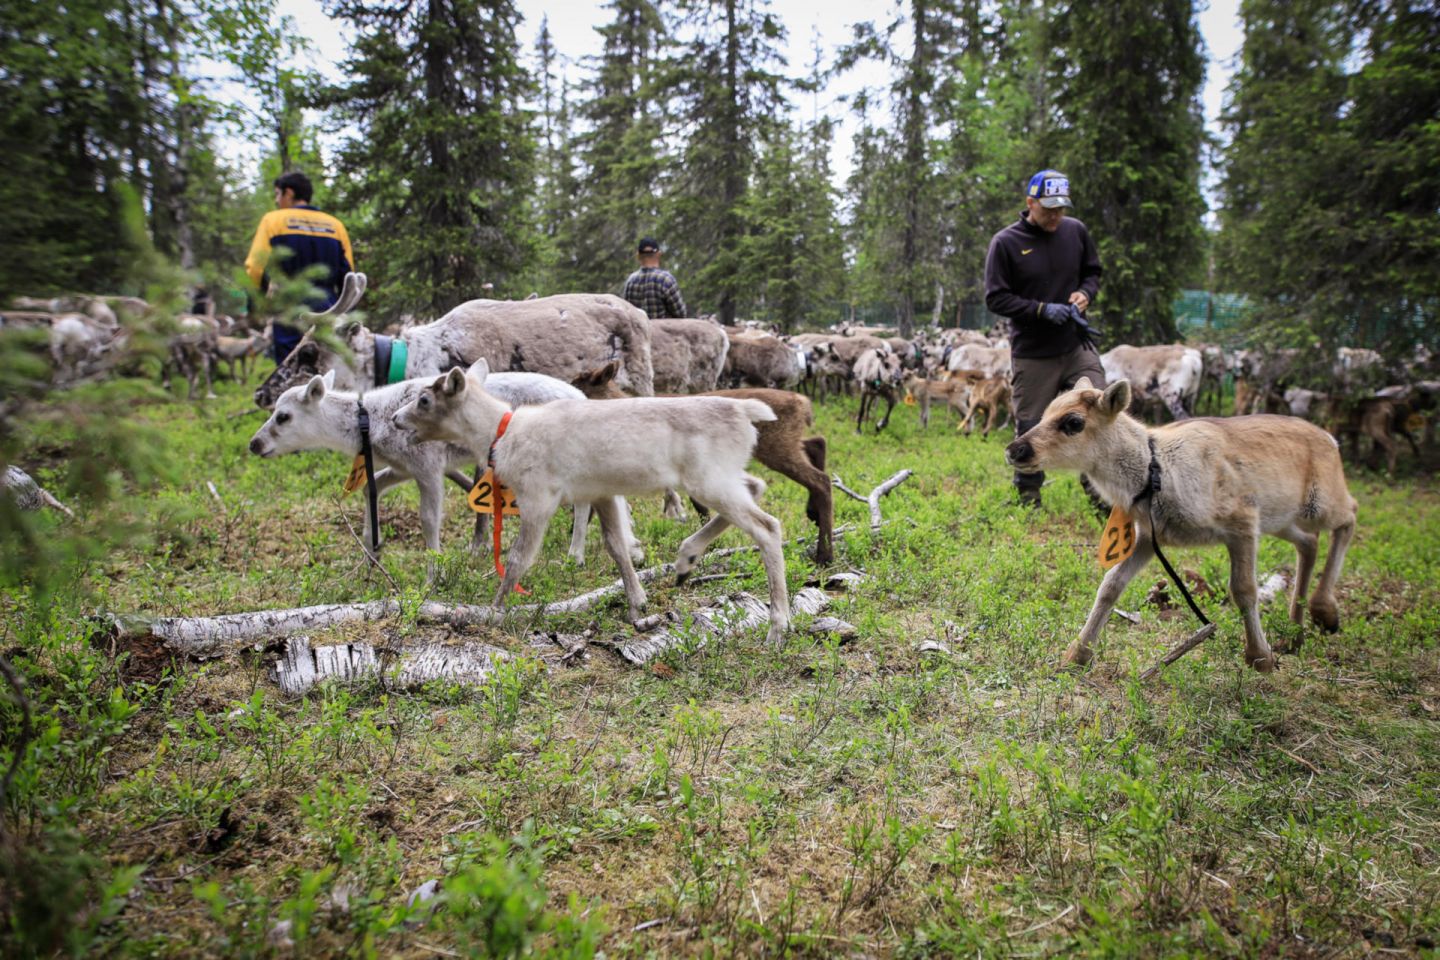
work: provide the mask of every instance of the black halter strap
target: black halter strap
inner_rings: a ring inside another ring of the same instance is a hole
[[[369,516],[370,542],[368,547],[372,557],[378,555],[379,536],[378,525],[378,490],[373,462],[373,452],[370,435],[370,421],[368,413],[362,401],[357,401],[357,417],[361,440],[361,453],[363,457],[366,476],[367,507]]]
[[[1132,502],[1132,509],[1143,501],[1146,505],[1150,521],[1152,548],[1170,578],[1174,582],[1192,611],[1202,624],[1208,626],[1211,622],[1199,608],[1182,579],[1176,572],[1160,548],[1153,509],[1153,498],[1161,489],[1161,468],[1157,458],[1155,441],[1152,436],[1149,440],[1150,458],[1148,468],[1146,485]]]

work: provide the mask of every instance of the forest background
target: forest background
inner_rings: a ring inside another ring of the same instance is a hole
[[[494,297],[619,289],[640,234],[661,236],[693,312],[773,321],[787,330],[853,318],[899,325],[976,323],[987,239],[1016,214],[1024,176],[1046,164],[1062,168],[1080,186],[1078,211],[1099,241],[1107,275],[1096,309],[1107,344],[1175,340],[1176,297],[1184,288],[1239,295],[1250,311],[1233,333],[1312,345],[1341,343],[1398,351],[1434,336],[1440,275],[1440,17],[1429,3],[1247,0],[1239,8],[1244,37],[1215,139],[1206,133],[1200,103],[1206,57],[1193,2],[1071,4],[1042,0],[909,0],[881,9],[835,49],[816,44],[805,64],[784,62],[786,24],[760,0],[612,0],[590,54],[563,66],[547,23],[526,23],[513,3],[328,1],[324,8],[351,41],[341,71],[327,69],[276,0],[78,0],[63,7],[2,0],[0,24],[0,211],[0,298],[65,290],[133,293],[137,244],[148,243],[219,292],[224,310],[244,309],[238,266],[279,171],[295,167],[317,175],[317,204],[347,221],[370,286],[371,317],[437,316],[493,285]],[[887,81],[838,103],[819,94],[861,64],[880,65]],[[830,164],[842,109],[850,112],[852,168],[839,185]],[[260,169],[236,167],[226,146],[241,137],[260,148]],[[140,206],[148,237],[126,233],[127,204]]]

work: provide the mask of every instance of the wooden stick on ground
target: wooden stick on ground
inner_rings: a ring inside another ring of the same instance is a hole
[[[838,475],[831,477],[834,486],[854,499],[867,504],[870,512],[872,535],[878,533],[882,524],[879,500],[913,475],[913,470],[907,468],[902,470],[871,490],[868,496],[863,496],[846,486]]]
[[[1173,663],[1212,636],[1218,627],[1214,622],[1203,627],[1184,641],[1165,654],[1161,661],[1141,674],[1141,680],[1149,680],[1158,675],[1163,668]]]

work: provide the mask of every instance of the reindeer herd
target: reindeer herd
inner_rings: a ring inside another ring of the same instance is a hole
[[[765,484],[745,470],[752,457],[805,488],[819,565],[833,561],[833,506],[824,437],[813,435],[812,400],[840,393],[859,395],[856,429],[885,429],[898,402],[916,405],[923,428],[937,403],[968,433],[983,417],[983,436],[1013,420],[1009,348],[1002,331],[943,330],[903,340],[884,329],[852,327],[783,337],[751,323],[728,328],[706,319],[654,320],[614,295],[569,294],[518,301],[471,300],[436,320],[377,332],[347,316],[365,293],[364,275],[351,274],[332,310],[307,318],[314,326],[253,394],[270,416],[249,445],[262,458],[318,448],[356,455],[364,410],[378,492],[412,480],[419,490],[422,537],[428,550],[439,551],[446,480],[468,489],[487,464],[525,507],[494,602],[501,605],[538,555],[548,521],[562,504],[575,508],[569,556],[582,563],[589,515],[598,515],[605,548],[620,569],[633,621],[647,598],[633,566],[645,555],[631,528],[626,497],[664,494],[666,516],[684,518],[683,491],[708,521],[682,543],[674,568],[682,581],[714,538],[733,524],[760,548],[769,586],[770,642],[781,642],[789,614],[780,524],[759,505]],[[1326,629],[1338,626],[1334,587],[1355,522],[1355,503],[1346,490],[1337,439],[1365,436],[1394,469],[1397,433],[1420,449],[1411,432],[1438,394],[1433,358],[1422,352],[1395,366],[1371,351],[1339,350],[1323,393],[1299,386],[1300,355],[1177,345],[1114,348],[1101,357],[1110,387],[1100,391],[1086,382],[1055,401],[1040,424],[1006,448],[1016,469],[1072,468],[1086,472],[1109,502],[1136,510],[1135,529],[1143,546],[1106,576],[1090,617],[1066,659],[1082,663],[1122,589],[1149,559],[1155,542],[1227,544],[1232,560],[1231,590],[1244,613],[1247,662],[1264,671],[1275,665],[1255,614],[1254,545],[1262,533],[1294,542],[1300,560],[1291,612],[1297,618],[1316,558],[1317,534],[1332,531],[1332,545],[1309,612]],[[144,316],[143,302],[73,298],[22,302],[0,317],[8,325],[48,325],[57,383],[99,375],[121,358],[127,330],[115,313]],[[213,315],[186,315],[171,336],[166,367],[208,386],[219,362],[247,364],[266,349],[265,332],[244,331]],[[1234,378],[1237,413],[1254,417],[1191,419],[1204,402],[1216,405],[1224,377]],[[488,516],[479,515],[471,549],[482,550]],[[366,515],[366,543],[379,543]]]

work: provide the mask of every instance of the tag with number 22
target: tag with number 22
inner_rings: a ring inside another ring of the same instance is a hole
[[[493,469],[488,468],[468,494],[467,500],[472,509],[478,513],[493,513],[494,504],[492,499],[496,485]],[[520,511],[513,491],[502,484],[499,489],[501,512],[506,515],[518,515]]]

